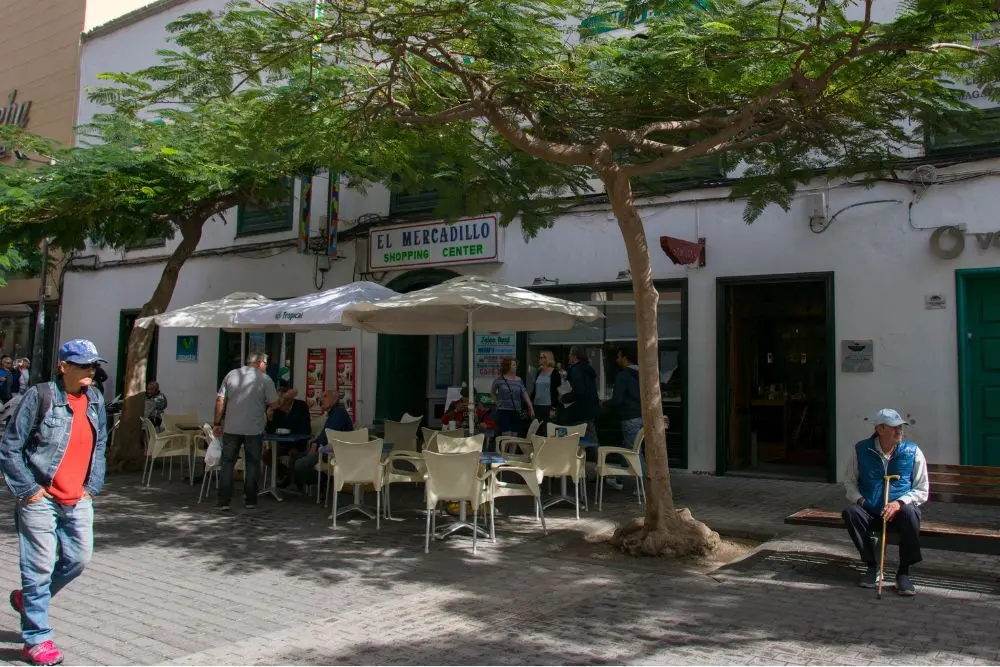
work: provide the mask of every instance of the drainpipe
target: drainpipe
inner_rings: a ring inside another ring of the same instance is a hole
[[[49,243],[47,237],[42,239],[41,260],[41,272],[39,287],[39,295],[38,308],[34,332],[34,337],[31,361],[31,384],[37,384],[44,381],[42,370],[44,354],[44,339],[46,288],[49,265]]]

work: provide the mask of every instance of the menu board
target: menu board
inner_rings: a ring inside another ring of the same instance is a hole
[[[327,353],[326,348],[308,348],[307,353],[306,398],[307,403],[312,407],[320,402],[326,387],[326,357]]]
[[[490,333],[486,334],[476,333],[474,343],[474,362],[473,379],[478,400],[489,402],[489,391],[494,379],[500,375],[501,363],[505,357],[516,357],[516,333]]]
[[[354,347],[337,347],[336,352],[336,388],[342,395],[341,402],[351,417],[352,421],[356,420],[355,404],[356,386],[356,353]]]

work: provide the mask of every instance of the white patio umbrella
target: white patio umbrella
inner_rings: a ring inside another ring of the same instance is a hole
[[[377,283],[366,281],[357,281],[328,290],[281,301],[272,301],[237,313],[234,319],[234,324],[251,329],[267,327],[295,328],[301,330],[314,330],[319,329],[346,330],[352,327],[342,325],[341,317],[345,307],[360,301],[377,302],[400,294]]]
[[[494,282],[475,276],[460,276],[431,287],[376,302],[359,302],[345,308],[342,315],[342,323],[378,333],[420,335],[456,335],[468,330],[468,347],[469,430],[473,432],[474,389],[473,382],[474,332],[565,330],[571,328],[577,320],[589,322],[602,317],[601,312],[593,307]]]
[[[271,303],[273,301],[257,293],[247,292],[235,292],[218,299],[200,303],[165,312],[158,315],[136,319],[135,326],[142,328],[148,328],[155,324],[164,328],[211,328],[243,332],[248,329],[259,331],[282,331],[282,329],[273,325],[266,327],[241,327],[235,323],[236,314],[244,310]],[[241,362],[246,358],[243,339],[241,334]]]

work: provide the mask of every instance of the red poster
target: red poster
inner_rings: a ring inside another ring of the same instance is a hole
[[[309,348],[307,351],[307,366],[306,399],[307,403],[312,407],[316,405],[321,401],[322,395],[326,388],[326,348]]]
[[[356,418],[355,406],[356,386],[356,355],[354,347],[342,347],[336,349],[336,388],[342,395],[342,403],[351,417],[353,422]]]

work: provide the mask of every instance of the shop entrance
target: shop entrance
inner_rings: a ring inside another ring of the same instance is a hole
[[[835,482],[835,364],[832,274],[812,274],[807,276],[765,277],[758,279],[720,279],[719,284],[719,316],[718,440],[717,465],[720,473],[741,473],[793,478],[817,478]]]
[[[437,352],[452,354],[453,383],[456,370],[464,377],[464,336],[455,337],[450,345],[438,344],[438,336],[400,335],[379,334],[378,343],[375,420],[399,420],[404,413],[416,416],[424,415],[424,425],[439,423],[439,412],[443,412],[446,386],[438,389]],[[458,275],[446,269],[427,269],[407,272],[386,284],[389,288],[401,293],[407,293],[439,284]]]

